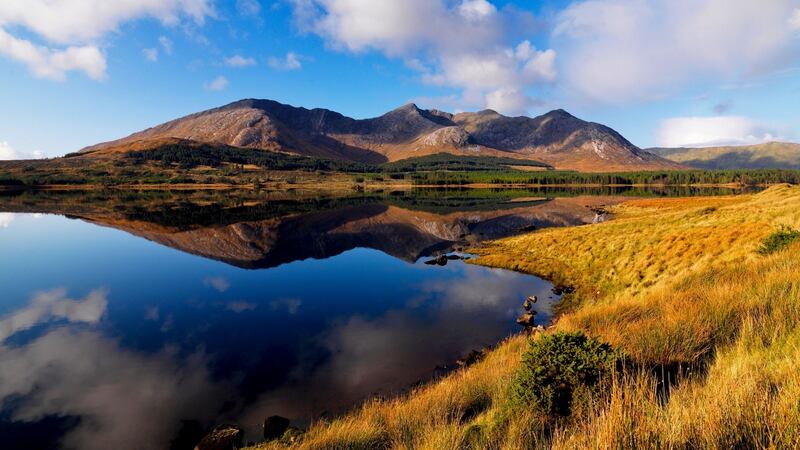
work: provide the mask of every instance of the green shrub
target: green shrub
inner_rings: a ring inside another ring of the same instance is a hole
[[[800,238],[800,230],[796,230],[783,224],[780,229],[772,233],[763,241],[761,246],[758,251],[760,254],[765,255],[771,254],[779,251],[787,247],[799,238]]]
[[[579,332],[571,333],[560,332],[531,341],[529,348],[523,357],[522,365],[511,387],[512,406],[518,408],[532,408],[549,415],[565,416],[571,414],[574,402],[585,400],[591,395],[602,391],[610,382],[614,373],[625,358],[624,353]]]

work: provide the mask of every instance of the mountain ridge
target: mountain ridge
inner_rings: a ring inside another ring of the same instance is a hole
[[[800,143],[772,141],[759,144],[731,146],[695,147],[678,147],[674,148],[660,147],[646,149],[647,151],[688,166],[700,169],[800,169]]]
[[[130,147],[145,148],[147,144],[173,138],[245,148],[371,163],[383,163],[444,152],[458,155],[507,157],[540,161],[560,169],[588,171],[681,169],[682,165],[643,151],[614,130],[601,124],[584,121],[559,108],[534,118],[525,116],[508,117],[491,110],[453,114],[444,111],[423,109],[411,102],[379,116],[366,119],[355,119],[329,109],[296,107],[271,100],[250,98],[185,116],[132,134],[120,139],[90,146],[79,151],[83,155],[105,155],[128,151]]]

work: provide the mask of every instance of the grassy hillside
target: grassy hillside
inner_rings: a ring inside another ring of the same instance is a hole
[[[744,146],[729,146],[702,148],[652,148],[646,150],[660,156],[695,168],[706,169],[800,169],[800,143],[769,142],[763,144]]]
[[[536,273],[576,287],[555,327],[530,339],[522,336],[510,338],[479,363],[397,400],[374,400],[346,417],[316,423],[292,446],[296,448],[426,448],[435,449],[478,448],[514,449],[525,448],[797,448],[800,444],[800,328],[800,234],[784,227],[800,227],[800,188],[783,185],[752,195],[732,197],[633,200],[613,208],[614,220],[596,225],[540,231],[495,242],[475,251],[482,254],[476,263]],[[543,366],[552,373],[537,372],[540,378],[566,376],[562,365],[547,365],[564,357],[544,343],[561,341],[554,333],[580,331],[626,354],[626,364],[606,383],[587,384],[575,392],[574,405],[567,416],[549,413],[533,405],[519,405],[522,359],[529,344],[537,358],[528,364],[526,375]],[[287,443],[265,443],[261,448],[284,448]]]

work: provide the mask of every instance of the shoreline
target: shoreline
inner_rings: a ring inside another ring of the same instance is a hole
[[[667,188],[719,188],[732,189],[763,188],[786,183],[747,185],[730,183],[716,184],[703,183],[687,184],[600,184],[596,183],[578,184],[549,184],[505,183],[491,184],[487,183],[455,184],[375,184],[335,182],[327,183],[304,183],[247,184],[242,185],[232,184],[133,184],[111,185],[84,184],[54,185],[0,185],[0,191],[24,191],[29,190],[42,191],[121,190],[277,190],[291,190],[295,189],[318,190],[338,189],[355,191],[364,190],[378,190],[392,188],[407,190],[440,188],[445,189],[484,189],[501,188],[520,189],[543,188],[648,188],[652,189]]]
[[[780,225],[800,228],[800,188],[781,184],[759,193],[736,196],[628,200],[610,208],[615,219],[590,226],[548,228],[467,248],[478,256],[467,263],[522,272],[577,288],[554,314],[549,329],[532,337],[535,342],[561,332],[579,332],[624,351],[640,369],[621,380],[616,388],[597,392],[597,405],[576,411],[570,421],[554,421],[530,409],[508,415],[509,392],[530,339],[519,333],[501,342],[478,363],[396,398],[372,400],[340,417],[314,424],[296,442],[262,442],[257,449],[300,448],[345,448],[359,442],[411,448],[462,448],[466,438],[477,434],[477,448],[681,448],[704,441],[709,448],[758,447],[759,442],[780,442],[789,447],[800,444],[796,431],[800,425],[800,381],[792,375],[800,368],[800,320],[796,310],[800,300],[800,242],[784,244],[775,255],[764,255],[758,250]],[[667,381],[662,374],[676,367],[695,367],[676,384]],[[454,445],[442,447],[441,435],[452,436]],[[477,409],[466,421],[459,414]],[[670,391],[668,398],[657,395],[658,389]],[[647,441],[631,441],[631,436],[645,436]],[[752,432],[743,437],[742,428]]]

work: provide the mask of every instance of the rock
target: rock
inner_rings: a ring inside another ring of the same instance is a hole
[[[530,311],[532,308],[532,301],[531,303],[529,299],[526,299],[523,303],[523,307],[526,311]]]
[[[575,287],[569,286],[559,285],[552,288],[552,292],[556,295],[569,294],[575,291]]]
[[[448,256],[446,255],[439,255],[437,257],[427,261],[425,261],[425,264],[430,265],[435,265],[444,266],[447,264],[448,260]]]
[[[528,327],[533,327],[535,319],[535,312],[526,312],[521,315],[516,319],[516,323],[523,326]]]
[[[447,259],[450,260],[458,260],[462,259],[462,257],[458,255],[452,254],[454,255],[447,255]]]
[[[531,232],[536,230],[536,226],[534,225],[530,225],[522,227],[519,230],[519,232]]]
[[[289,427],[290,423],[290,420],[281,416],[274,415],[267,418],[263,424],[263,433],[264,439],[268,441],[280,438]]]
[[[531,295],[533,296],[530,296],[526,299],[532,303],[536,303],[538,301],[538,297],[535,295]]]
[[[194,450],[234,450],[243,447],[243,442],[244,432],[236,426],[232,425],[220,425],[216,427],[199,442]]]

